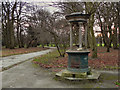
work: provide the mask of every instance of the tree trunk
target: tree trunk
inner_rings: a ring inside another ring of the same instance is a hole
[[[87,48],[90,48],[91,41],[90,37],[91,38],[90,34],[89,25],[88,23],[87,30]]]
[[[15,2],[12,8],[11,18],[10,27],[10,49],[14,49],[14,42],[15,44],[14,40],[15,36],[14,38],[14,21],[15,17],[14,19],[14,13],[16,6],[17,2]]]
[[[103,38],[104,46],[106,46],[106,42],[105,41],[104,29],[106,29],[103,26],[102,20],[101,20],[100,13],[98,12],[98,17],[100,22],[100,28],[101,28],[102,39]],[[103,28],[104,28],[104,29]]]
[[[20,42],[19,31],[19,26],[17,22],[17,43],[19,47],[20,49],[21,47]]]
[[[6,44],[6,48],[10,48],[10,36],[9,25],[9,21],[8,21],[6,26],[7,26],[5,30],[6,34],[5,36]]]
[[[120,48],[120,12],[119,14],[120,10],[120,6],[119,8],[120,4],[120,2],[119,0],[117,7],[118,5],[118,22],[119,34],[118,33],[119,37],[118,35],[119,39],[119,50]]]
[[[89,22],[90,24],[90,30],[92,38],[91,41],[92,39],[92,44],[91,44],[93,52],[92,57],[93,58],[97,58],[97,48],[96,39],[94,35],[94,29],[93,31],[94,21],[94,14],[92,14]]]
[[[111,47],[107,46],[107,52],[110,52],[110,48]]]
[[[9,31],[10,27],[10,14],[9,5],[7,5],[7,13],[5,14],[7,14],[6,18],[7,16],[6,27],[6,48],[10,48],[10,29]]]
[[[90,30],[90,26],[89,24],[88,31],[88,49],[89,47],[93,49],[92,42],[92,38]]]
[[[117,28],[115,28],[113,38],[112,37],[113,44],[113,48],[116,49],[117,49]]]
[[[20,46],[21,48],[24,47],[25,43],[24,45],[24,36],[26,35],[22,35],[22,31],[24,31],[20,29],[19,37],[20,41]],[[20,26],[21,28],[21,25]]]
[[[10,26],[10,49],[14,49],[14,31],[13,22]]]
[[[100,46],[102,46],[102,37],[100,36],[99,38],[100,42]]]

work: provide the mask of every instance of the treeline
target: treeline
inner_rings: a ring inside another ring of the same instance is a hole
[[[16,47],[22,48],[23,47],[29,48],[30,47],[35,47],[41,44],[44,48],[44,44],[54,43],[56,46],[60,55],[60,56],[64,56],[65,54],[66,49],[69,44],[69,26],[67,22],[63,17],[67,14],[74,13],[72,12],[77,12],[86,13],[91,15],[88,21],[88,28],[87,26],[88,32],[88,47],[92,48],[93,52],[93,57],[97,57],[97,43],[93,26],[97,25],[100,27],[101,31],[101,36],[99,36],[99,39],[102,40],[106,47],[108,52],[110,51],[111,45],[112,44],[115,49],[118,48],[117,42],[120,35],[118,32],[120,32],[119,18],[120,14],[119,12],[120,8],[120,4],[117,2],[53,2],[52,4],[48,4],[48,6],[51,6],[59,8],[60,10],[56,12],[52,13],[50,13],[47,9],[43,9],[40,5],[33,5],[32,3],[20,2],[2,2],[1,5],[2,5],[1,9],[2,13],[1,17],[2,25],[2,45],[6,47],[7,48],[13,49]],[[74,37],[75,44],[77,44],[78,34],[77,26],[76,25],[73,35],[74,33],[75,39]]]
[[[14,49],[18,44],[19,48],[24,47],[23,41],[22,37],[23,39],[23,34],[22,34],[24,30],[23,29],[23,25],[22,25],[24,21],[22,19],[24,18],[21,18],[25,16],[22,15],[23,11],[22,13],[23,6],[26,4],[22,2],[2,2],[2,45],[6,47],[7,48]]]
[[[29,48],[30,47],[35,47],[41,44],[44,49],[44,45],[47,44],[54,43],[56,46],[61,57],[65,55],[65,51],[69,42],[69,36],[68,31],[69,33],[69,28],[65,28],[68,27],[66,20],[62,18],[59,18],[59,13],[55,13],[51,14],[48,10],[40,8],[42,7],[35,5],[31,4],[33,3],[19,2],[2,2],[2,46],[5,46],[3,47],[13,49],[16,47],[22,48],[23,47]]]
[[[118,48],[118,42],[117,42],[120,37],[120,12],[119,14],[120,10],[120,2],[62,2],[58,3],[54,3],[54,5],[60,7],[62,12],[62,13],[67,14],[69,14],[75,12],[79,12],[83,13],[90,14],[90,17],[88,21],[88,28],[87,26],[88,32],[88,47],[87,45],[88,49],[90,47],[93,51],[92,57],[94,58],[97,57],[97,43],[94,30],[94,26],[96,25],[100,27],[101,31],[101,36],[98,38],[100,38],[100,42],[103,42],[104,43],[106,48],[107,48],[107,52],[109,52],[111,47],[111,44],[113,44],[113,48],[116,49]],[[99,44],[102,45],[102,43]]]

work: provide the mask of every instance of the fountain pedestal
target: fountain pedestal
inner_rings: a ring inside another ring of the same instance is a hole
[[[81,80],[90,79],[88,80],[92,79],[93,80],[94,79],[98,79],[100,75],[100,73],[94,71],[90,71],[92,70],[88,67],[88,54],[91,53],[87,50],[77,51],[79,50],[73,51],[75,50],[69,50],[65,53],[68,53],[68,65],[67,69],[63,70],[55,75],[61,77],[62,77],[66,79],[73,80]]]
[[[66,53],[68,54],[68,67],[67,67],[69,71],[76,72],[89,72],[88,63],[88,53],[91,53],[87,50],[80,50],[82,51],[75,50],[77,51],[72,50],[68,50]]]
[[[68,21],[69,21],[70,25],[70,50],[66,51],[66,52],[68,55],[68,65],[67,69],[60,71],[62,72],[56,73],[56,77],[57,76],[63,77],[70,80],[76,80],[91,79],[98,79],[100,75],[100,73],[91,71],[91,70],[88,66],[88,54],[90,53],[87,49],[87,29],[85,25],[88,25],[86,24],[87,22],[88,17],[89,19],[89,15],[87,14],[75,13],[71,13],[73,14],[67,15],[65,16]],[[79,48],[78,48],[74,50],[73,49],[73,37],[72,39],[73,33],[73,29],[74,25],[79,26]],[[81,27],[82,27],[82,24],[85,28],[84,30],[85,34],[84,32],[85,37],[84,42],[85,40],[85,46],[83,50],[83,37],[82,39],[83,34],[82,31],[83,31]]]

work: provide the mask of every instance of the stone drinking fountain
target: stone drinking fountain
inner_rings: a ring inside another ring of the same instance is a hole
[[[72,13],[68,15],[65,16],[65,17],[68,21],[70,25],[70,49],[65,52],[68,54],[68,64],[67,69],[63,70],[58,73],[56,73],[56,76],[62,77],[66,79],[72,80],[76,80],[91,79],[98,79],[100,75],[100,73],[93,71],[89,68],[88,63],[88,54],[90,53],[88,49],[87,51],[87,19],[89,19],[90,15],[88,14],[82,14],[78,12],[74,13]],[[79,46],[78,44],[79,47],[75,49],[74,47],[73,49],[73,32],[74,28],[73,30],[74,25],[80,26],[79,27],[79,40],[78,38],[79,42]],[[85,36],[84,40],[83,41],[82,29],[81,27],[83,26],[84,23],[84,34],[85,32],[84,36]],[[84,41],[85,44],[83,48],[82,43],[82,42]]]

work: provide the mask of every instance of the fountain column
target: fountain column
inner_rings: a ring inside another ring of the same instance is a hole
[[[85,47],[87,50],[87,22],[85,25]]]
[[[72,37],[73,33],[72,35],[73,28],[71,22],[70,24],[70,50],[72,50],[73,44],[73,37],[72,39],[73,35]]]
[[[81,28],[82,24],[80,22],[79,25],[79,48],[82,49],[82,29]]]

